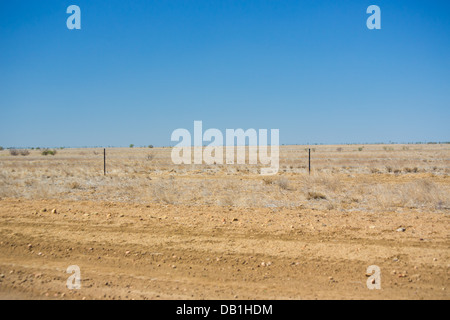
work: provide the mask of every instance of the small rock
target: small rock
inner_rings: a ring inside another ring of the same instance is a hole
[[[53,214],[57,214],[57,210],[56,209],[52,209],[51,213]]]
[[[395,231],[399,232],[404,232],[407,230],[404,228],[400,228]]]

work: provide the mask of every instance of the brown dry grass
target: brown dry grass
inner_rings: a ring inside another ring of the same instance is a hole
[[[175,165],[171,163],[170,148],[108,149],[107,176],[103,176],[103,159],[101,150],[91,149],[67,149],[59,151],[53,158],[44,157],[37,151],[32,151],[28,158],[11,157],[6,150],[0,152],[0,198],[96,200],[141,203],[158,203],[192,205],[211,205],[245,207],[299,207],[320,209],[363,210],[371,211],[392,209],[448,211],[450,207],[450,193],[448,176],[450,172],[450,145],[419,145],[401,146],[365,145],[362,152],[358,146],[315,146],[312,153],[313,172],[308,176],[305,146],[281,146],[280,171],[276,176],[263,177],[259,175],[260,166],[254,165]]]
[[[309,176],[307,171],[306,146],[281,146],[279,175],[266,177],[259,175],[260,166],[254,165],[175,165],[171,163],[170,148],[160,148],[108,149],[107,176],[103,176],[103,159],[101,150],[91,149],[61,149],[55,157],[43,157],[37,150],[25,158],[10,156],[6,150],[0,152],[0,198],[95,200],[141,203],[160,203],[184,205],[212,205],[242,207],[297,207],[321,209],[360,210],[371,211],[393,209],[448,211],[450,207],[450,184],[448,178],[450,171],[450,145],[417,145],[401,146],[367,145],[360,151],[361,146],[314,146],[312,154],[313,172]]]

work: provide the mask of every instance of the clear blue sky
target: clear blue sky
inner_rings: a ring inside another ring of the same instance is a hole
[[[341,1],[314,0],[298,1],[252,1],[172,0],[168,1],[62,0],[28,1],[0,1],[0,147],[87,146],[170,145],[171,132],[179,127],[193,131],[193,120],[202,120],[204,128],[280,129],[280,144],[323,143],[450,141],[450,1],[377,0]],[[381,7],[381,30],[368,30],[366,8],[372,3]],[[68,30],[66,9],[73,3],[81,8],[81,30]]]

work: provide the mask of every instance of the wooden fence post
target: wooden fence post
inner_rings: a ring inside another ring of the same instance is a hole
[[[104,175],[106,175],[106,148],[104,148]]]

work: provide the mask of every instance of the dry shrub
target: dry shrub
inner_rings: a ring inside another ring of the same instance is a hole
[[[67,187],[73,190],[78,189],[82,189],[82,187],[80,183],[75,181],[70,183],[69,184],[68,182]]]
[[[26,156],[30,154],[29,150],[23,149],[10,149],[9,151],[11,156],[17,156],[19,155]]]
[[[326,196],[318,192],[308,192],[307,199],[308,200],[325,200],[326,198]]]
[[[290,184],[288,179],[283,177],[283,178],[278,179],[276,182],[276,183],[281,189],[286,190],[290,190]]]
[[[273,177],[265,177],[264,176],[263,181],[265,185],[269,185],[274,184],[275,180]]]

